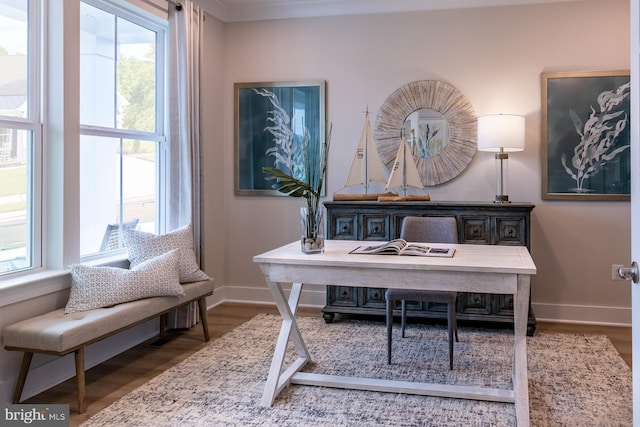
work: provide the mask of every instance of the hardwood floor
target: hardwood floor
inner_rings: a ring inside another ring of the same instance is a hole
[[[187,358],[205,345],[202,335],[202,328],[198,325],[190,330],[176,333],[169,339],[159,343],[157,339],[141,344],[91,369],[86,372],[86,393],[85,402],[87,409],[84,414],[78,414],[75,378],[66,381],[28,400],[27,403],[42,404],[70,404],[70,426],[77,426],[107,406],[177,363]],[[278,314],[276,306],[224,303],[209,310],[207,316],[211,339],[217,338],[260,313]],[[631,367],[631,328],[538,322],[537,331],[607,335],[627,364]],[[298,316],[321,316],[320,309],[299,308]]]

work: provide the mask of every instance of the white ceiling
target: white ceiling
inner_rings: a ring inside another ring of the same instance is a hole
[[[498,6],[565,2],[578,0],[196,0],[204,9],[224,22],[231,22],[321,16],[403,12],[446,9],[468,8]]]

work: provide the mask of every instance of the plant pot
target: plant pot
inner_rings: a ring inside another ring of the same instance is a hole
[[[301,217],[301,252],[308,254],[324,253],[324,208],[321,206],[311,210],[307,207],[301,207],[300,213]]]

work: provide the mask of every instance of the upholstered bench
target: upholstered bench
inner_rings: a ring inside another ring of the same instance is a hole
[[[62,356],[74,352],[79,412],[84,413],[85,379],[84,350],[86,346],[156,317],[160,317],[160,333],[164,333],[167,312],[198,300],[205,341],[210,340],[206,318],[206,297],[213,294],[213,280],[201,271],[195,256],[192,225],[188,224],[163,235],[158,235],[128,228],[123,228],[123,235],[128,251],[128,262],[120,267],[77,264],[70,265],[71,284],[69,298],[64,308],[13,324],[3,329],[4,349],[24,352],[23,358],[12,402],[19,403],[34,352]]]
[[[208,280],[183,284],[184,295],[152,297],[119,304],[106,308],[101,308],[66,314],[64,308],[13,324],[5,328],[3,334],[5,349],[24,352],[22,363],[12,402],[19,403],[33,354],[39,353],[62,356],[74,351],[78,400],[78,412],[83,413],[85,409],[84,403],[85,387],[84,350],[86,346],[151,319],[160,317],[160,332],[164,330],[166,313],[194,301],[198,301],[205,341],[210,340],[206,318],[206,297],[213,294],[213,280]]]

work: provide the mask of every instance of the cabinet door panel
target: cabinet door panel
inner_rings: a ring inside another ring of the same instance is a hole
[[[461,215],[462,239],[461,243],[467,244],[489,243],[491,242],[490,223],[489,217],[483,216],[471,216]]]
[[[380,308],[384,309],[386,306],[386,302],[384,296],[387,289],[381,288],[360,288],[362,296],[362,302],[361,306],[365,308]]]
[[[513,295],[493,295],[492,298],[493,299],[494,313],[498,315],[513,316]]]
[[[464,293],[460,293],[458,298],[459,300],[459,309],[461,313],[477,315],[487,315],[491,314],[491,294]]]
[[[358,288],[345,286],[327,286],[327,297],[329,304],[334,306],[349,307],[358,307]]]
[[[385,241],[389,240],[389,223],[387,215],[365,215],[362,216],[364,236],[362,236],[363,240],[374,240]]]
[[[495,244],[519,245],[523,247],[526,243],[525,238],[525,218],[502,218],[498,217],[495,219],[496,223],[496,237]]]
[[[357,215],[343,215],[334,217],[333,230],[335,231],[335,235],[327,236],[328,238],[338,240],[357,240]]]

